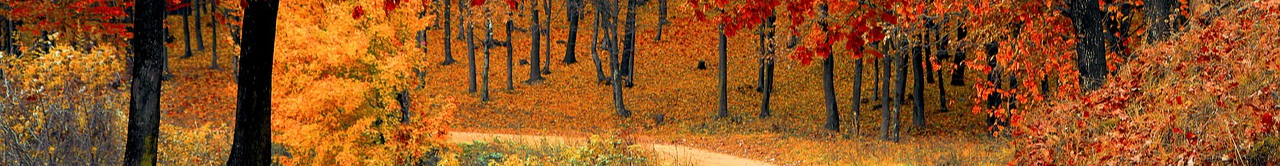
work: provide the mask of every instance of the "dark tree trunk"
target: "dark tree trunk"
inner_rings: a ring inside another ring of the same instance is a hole
[[[964,62],[966,59],[966,51],[962,50],[956,50],[952,62],[957,65],[956,69],[952,71],[952,78],[950,84],[956,86],[961,86],[965,85],[964,80],[966,65]],[[956,40],[962,40],[967,37],[967,33],[965,28],[961,25],[957,30],[956,35]]]
[[[610,61],[612,76],[611,75],[614,97],[615,107],[618,115],[625,118],[630,116],[631,112],[625,108],[623,93],[623,82],[621,68],[622,63],[619,61],[622,53],[621,52],[618,40],[618,29],[616,25],[619,6],[610,1],[601,0],[597,0],[597,4],[606,8],[603,12],[599,12],[608,19],[602,24],[607,30],[606,44],[610,53]]]
[[[186,9],[195,14],[195,31],[197,50],[204,51],[203,35],[202,26],[203,28],[202,20],[202,16],[201,12],[199,12],[201,8],[200,4],[200,0],[194,0],[191,8],[194,8],[194,10],[190,9]]]
[[[542,46],[546,47],[541,50],[544,51],[544,60],[542,74],[547,75],[551,74],[550,68],[552,64],[552,57],[551,50],[552,40],[553,40],[550,34],[551,26],[551,20],[554,15],[552,14],[553,12],[551,8],[551,0],[545,0],[542,4],[546,18],[544,18],[541,24],[542,28],[540,32],[544,41]]]
[[[1147,42],[1156,42],[1165,40],[1170,35],[1172,30],[1175,28],[1173,19],[1172,18],[1172,12],[1177,6],[1175,0],[1148,0],[1144,2],[1145,20],[1148,27],[1145,33],[1148,35],[1146,39]]]
[[[892,140],[892,133],[891,131],[893,126],[892,119],[894,119],[890,107],[891,100],[890,97],[891,91],[889,88],[892,77],[891,72],[893,68],[891,55],[887,55],[881,59],[884,66],[879,71],[882,75],[881,80],[877,86],[884,90],[877,94],[880,98],[882,124],[880,130],[880,137],[884,140]],[[886,45],[891,45],[892,42],[884,41],[882,47],[889,47]],[[886,48],[881,50],[887,50]]]
[[[452,5],[452,2],[445,2],[443,10],[444,30],[443,39],[444,37],[444,60],[439,64],[444,65],[450,65],[457,62],[452,55],[452,44],[453,38],[451,38],[451,27],[452,29],[451,22],[451,12],[450,5]]]
[[[765,79],[762,84],[763,94],[762,93],[761,109],[759,115],[760,118],[766,118],[771,116],[770,103],[771,94],[773,85],[772,86],[773,81],[772,77],[774,68],[773,70],[774,61],[770,58],[766,58],[764,65],[765,73]]]
[[[999,51],[999,43],[990,43],[985,45],[988,63],[987,65],[992,69],[987,75],[988,81],[994,84],[994,89],[1001,89],[1001,68],[997,67],[996,56]],[[994,109],[999,107],[1002,103],[1002,96],[998,93],[992,93],[987,96],[986,108]],[[994,116],[988,116],[987,119],[988,127],[997,127],[996,125],[1000,124],[1000,119]],[[991,130],[992,134],[996,134],[996,130]]]
[[[600,7],[596,7],[597,14],[594,23],[593,27],[592,42],[590,47],[593,60],[595,64],[596,68],[597,83],[606,83],[609,81],[604,74],[604,72],[602,64],[602,60],[600,59],[599,52],[600,48],[599,43],[602,36],[600,31],[601,29],[601,23],[604,19],[600,17]]]
[[[1077,45],[1077,68],[1081,73],[1079,80],[1083,91],[1090,91],[1096,89],[1102,85],[1108,72],[1106,67],[1104,38],[1106,34],[1103,31],[1103,13],[1095,1],[1083,0],[1069,0],[1065,3],[1071,8],[1067,15],[1072,21],[1077,33],[1076,37],[1080,41]]]
[[[719,82],[718,86],[719,90],[719,110],[715,118],[724,118],[729,116],[728,106],[727,87],[727,38],[725,30],[725,25],[722,23],[719,27],[719,45],[718,49],[719,53],[719,70],[717,78]]]
[[[408,90],[402,90],[396,94],[396,99],[398,103],[401,108],[401,124],[410,122],[411,100]]]
[[[507,90],[514,90],[513,63],[513,50],[514,46],[512,42],[512,30],[514,26],[513,20],[509,20],[505,22],[506,26],[506,31],[507,53]],[[515,12],[509,12],[508,15],[509,18],[514,18],[512,13]]]
[[[532,15],[530,23],[532,24],[530,27],[531,44],[530,57],[529,63],[530,69],[529,79],[524,82],[527,84],[535,84],[540,82],[544,79],[541,75],[540,67],[540,56],[539,58],[540,41],[541,41],[539,32],[541,28],[539,24],[539,13],[535,3],[531,3],[529,7]],[[537,2],[536,1],[529,1],[531,2]]]
[[[864,77],[863,73],[864,63],[864,58],[857,58],[854,67],[854,79],[852,92],[853,96],[851,101],[852,105],[852,122],[850,125],[854,128],[850,131],[854,135],[860,135],[860,126],[861,104],[862,94],[863,92],[862,85]]]
[[[160,119],[161,78],[163,67],[167,52],[164,43],[164,34],[163,22],[165,15],[165,1],[159,0],[141,0],[136,2],[135,9],[133,15],[135,26],[133,30],[136,36],[132,41],[132,49],[135,54],[133,58],[131,95],[128,119],[128,127],[124,165],[155,165],[157,159]]]
[[[566,44],[565,55],[562,62],[568,64],[572,64],[578,62],[576,55],[576,49],[579,25],[579,20],[581,15],[579,14],[582,6],[581,0],[567,0],[568,6],[567,4],[566,18],[568,21],[569,27],[567,40]]]
[[[493,45],[493,28],[490,20],[486,20],[485,28],[485,38],[482,43],[483,45],[483,62],[482,83],[481,90],[482,88],[481,97],[481,101],[491,101],[489,93],[490,88],[489,88],[490,54],[490,49]]]
[[[636,0],[628,0],[625,24],[625,32],[622,43],[623,43],[622,66],[623,75],[626,77],[625,82],[628,87],[635,85],[634,84],[634,58],[636,50],[635,44],[637,31],[636,21],[637,9],[640,2]]]
[[[836,99],[835,89],[833,80],[834,74],[834,59],[833,55],[828,52],[827,58],[824,58],[822,66],[823,73],[822,75],[823,87],[827,116],[824,128],[830,130],[835,131],[839,131],[839,114]]]
[[[900,132],[902,126],[900,122],[901,120],[902,106],[905,99],[905,89],[907,74],[907,60],[909,53],[904,49],[900,51],[899,55],[894,58],[894,65],[897,77],[895,78],[893,91],[896,96],[893,97],[893,113],[892,117],[893,129],[893,137],[892,141],[896,142],[900,140]]]
[[[668,11],[668,0],[658,0],[660,6],[659,7],[657,31],[654,41],[661,41],[663,32],[663,27],[669,23],[667,11]]]
[[[470,23],[465,23],[466,27],[464,30],[464,34],[466,35],[467,48],[469,64],[468,65],[468,70],[470,75],[469,80],[468,92],[473,93],[477,92],[477,78],[476,49],[477,49],[474,32],[474,25]],[[463,18],[470,14],[470,7],[464,7],[466,14],[463,14]]]
[[[259,0],[249,2],[245,9],[244,30],[244,36],[249,38],[242,43],[240,70],[238,74],[238,101],[233,145],[227,165],[269,165],[271,161],[271,79],[276,22],[279,0]]]
[[[212,32],[213,38],[211,54],[212,55],[211,62],[211,69],[221,70],[217,62],[218,58],[218,26],[222,22],[218,22],[215,18],[212,27]],[[211,1],[212,8],[211,10],[216,12],[213,14],[221,14],[221,12],[217,12],[214,9],[218,8],[217,0]]]
[[[760,118],[766,118],[772,115],[769,105],[772,92],[774,68],[774,61],[772,57],[774,52],[773,48],[775,44],[771,38],[774,38],[775,32],[772,26],[774,21],[776,20],[775,14],[772,14],[766,18],[761,25],[759,42],[760,46],[761,61],[759,81],[759,85],[758,90],[762,92],[761,109],[759,115]]]
[[[181,58],[184,59],[189,58],[193,56],[192,48],[193,48],[191,44],[192,44],[193,41],[191,37],[191,32],[192,30],[190,25],[189,24],[189,18],[191,14],[191,12],[189,11],[183,14],[184,37],[183,35],[184,41],[186,46],[185,53]],[[197,21],[199,17],[197,15]]]
[[[938,79],[936,84],[938,88],[939,92],[939,112],[945,112],[949,111],[948,106],[948,102],[946,96],[946,91],[945,86],[943,82],[946,82],[944,77],[942,75],[944,68],[939,67],[937,71],[938,76],[937,79]],[[944,43],[937,52],[940,60],[942,57],[946,57],[948,53],[946,50]],[[941,63],[943,62],[938,62]]]
[[[913,101],[913,121],[916,127],[923,128],[927,127],[924,104],[924,100],[923,93],[924,95],[925,75],[931,72],[925,72],[924,69],[923,57],[925,48],[919,46],[913,47],[914,63],[912,66],[912,72],[914,76],[913,95],[914,93]]]

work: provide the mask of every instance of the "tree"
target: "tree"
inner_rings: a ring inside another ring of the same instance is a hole
[[[719,110],[716,116],[718,118],[724,118],[729,116],[728,105],[727,84],[727,69],[728,71],[727,62],[727,39],[725,32],[725,26],[722,22],[719,27],[719,62],[718,66],[719,70],[717,78],[719,82],[718,86],[719,94]]]
[[[580,11],[583,5],[582,0],[566,0],[566,5],[567,9],[566,14],[566,18],[568,21],[569,27],[564,58],[563,58],[562,62],[569,64],[577,63],[576,52],[577,38],[578,34],[580,17],[582,16],[581,11]]]
[[[538,0],[530,0],[524,2],[528,2],[531,15],[530,27],[531,45],[529,63],[530,69],[529,78],[524,82],[527,84],[535,84],[539,83],[545,79],[541,75],[539,59],[540,47],[540,37],[539,33],[541,28],[539,22],[539,14],[538,10],[536,6]]]
[[[238,87],[236,121],[233,143],[227,165],[269,165],[271,161],[271,78],[276,22],[279,0],[252,0],[245,6],[244,31],[244,36],[250,38],[241,42],[241,60],[237,77]]]
[[[644,1],[636,0],[627,0],[626,19],[624,23],[624,28],[625,32],[622,41],[622,59],[620,68],[622,76],[627,77],[624,79],[626,87],[630,87],[634,85],[634,58],[636,50],[635,45],[637,28],[636,27],[637,11],[638,6]]]
[[[183,18],[184,43],[186,44],[186,48],[185,53],[181,58],[186,59],[184,58],[189,58],[193,56],[191,44],[193,42],[193,38],[191,38],[191,28],[189,24],[189,18],[192,13],[190,9],[187,8],[180,11]],[[197,18],[198,21],[198,15]]]
[[[663,27],[668,24],[670,24],[669,20],[668,19],[668,0],[658,0],[659,8],[658,18],[657,33],[654,39],[654,41],[661,41],[663,32]]]
[[[507,90],[514,90],[513,63],[513,57],[512,55],[514,46],[511,45],[512,37],[511,39],[512,29],[515,28],[514,23],[513,17],[514,13],[519,10],[515,6],[514,1],[506,1],[513,4],[509,4],[512,6],[511,11],[506,12],[508,19],[505,20],[506,30],[505,28],[506,33],[507,53]]]
[[[1079,80],[1083,90],[1088,91],[1100,87],[1108,72],[1106,61],[1106,53],[1103,36],[1104,34],[1102,26],[1103,14],[1100,8],[1094,1],[1082,0],[1066,0],[1066,5],[1070,7],[1066,13],[1067,17],[1071,19],[1077,34],[1077,39],[1081,42],[1076,46],[1077,54],[1077,67],[1080,71],[1080,76]]]
[[[914,82],[913,87],[913,121],[916,127],[923,128],[927,127],[926,120],[924,104],[924,89],[925,79],[924,75],[928,73],[924,69],[923,57],[926,51],[924,46],[917,45],[912,47],[913,60],[912,69],[912,74],[914,75],[913,82]]]
[[[616,114],[624,118],[629,117],[631,113],[625,106],[623,95],[623,83],[621,68],[621,63],[619,60],[621,52],[619,45],[618,29],[617,27],[619,8],[618,4],[610,0],[595,0],[594,3],[599,19],[598,23],[601,29],[605,31],[602,37],[604,44],[604,50],[609,51],[609,62],[611,70],[610,80],[609,84],[613,86],[613,98],[615,105]]]
[[[451,24],[451,12],[450,5],[452,5],[451,0],[447,0],[443,3],[444,5],[443,10],[444,30],[443,39],[444,37],[444,60],[439,64],[444,65],[449,65],[457,62],[452,55],[452,40],[450,31],[452,27]]]
[[[491,20],[486,20],[485,25],[485,38],[483,44],[483,53],[484,57],[482,86],[481,99],[483,101],[491,101],[489,93],[489,81],[490,47],[494,46],[493,42],[493,28]]]
[[[218,25],[224,23],[220,18],[224,18],[223,12],[216,9],[220,7],[217,0],[214,0],[210,3],[213,9],[212,10],[218,15],[214,15],[214,20],[213,18],[214,23],[211,28],[212,28],[213,41],[211,51],[211,69],[221,70],[218,64],[218,38],[219,40],[218,33]]]
[[[133,14],[134,27],[133,33],[137,36],[131,40],[135,55],[131,73],[132,77],[131,95],[128,118],[129,120],[126,145],[125,165],[155,165],[157,159],[160,119],[160,95],[162,83],[160,78],[163,73],[163,62],[167,52],[164,43],[163,22],[165,15],[164,1],[158,0],[140,0],[135,3]]]

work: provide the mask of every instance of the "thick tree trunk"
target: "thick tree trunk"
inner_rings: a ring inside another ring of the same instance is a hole
[[[950,84],[956,86],[961,86],[965,85],[964,80],[966,65],[964,62],[966,59],[966,51],[958,49],[955,53],[952,62],[958,66],[952,72],[952,78]],[[956,35],[956,40],[962,40],[967,37],[967,33],[965,29],[962,24],[957,30]]]
[[[834,74],[834,59],[833,55],[828,52],[827,58],[824,58],[823,63],[822,75],[823,87],[827,116],[824,128],[830,130],[835,131],[839,131],[839,114],[836,99],[835,89],[833,80]]]
[[[1101,87],[1108,72],[1105,58],[1106,52],[1104,42],[1104,35],[1102,22],[1103,18],[1103,14],[1100,8],[1095,1],[1083,0],[1069,0],[1065,3],[1072,9],[1067,15],[1071,19],[1076,30],[1077,38],[1080,42],[1077,45],[1077,68],[1081,73],[1079,80],[1083,91],[1090,91]]]
[[[134,30],[135,37],[132,41],[132,49],[135,54],[133,65],[131,72],[132,77],[131,96],[128,117],[128,127],[124,165],[155,165],[157,159],[160,119],[161,78],[163,67],[163,59],[167,58],[167,52],[164,43],[164,33],[163,22],[165,15],[164,0],[138,0],[135,5],[133,16],[135,25]]]
[[[451,27],[452,29],[451,22],[451,12],[450,5],[452,5],[452,2],[445,2],[443,10],[444,30],[443,39],[444,37],[444,60],[439,64],[444,65],[450,65],[457,62],[452,55],[452,44],[453,38],[451,38]]]
[[[717,78],[719,82],[718,86],[719,92],[719,108],[717,113],[716,118],[724,118],[729,116],[728,106],[727,87],[727,38],[725,30],[725,26],[722,22],[719,28],[719,45],[718,49],[719,53],[719,65],[718,63],[719,70]]]
[[[892,133],[891,131],[893,126],[892,119],[894,119],[890,107],[891,100],[890,98],[891,90],[889,89],[892,76],[892,72],[893,67],[891,59],[893,55],[888,55],[881,59],[884,66],[879,71],[882,75],[881,80],[877,86],[884,90],[877,94],[880,98],[881,112],[881,120],[880,137],[884,140],[892,140]],[[887,46],[880,46],[883,47],[887,47],[892,44],[889,41],[881,42]]]
[[[229,159],[226,165],[269,165],[271,161],[271,79],[276,22],[279,0],[260,0],[249,2],[245,9],[244,30],[244,35],[250,39],[243,41],[241,48],[242,61],[239,68],[238,81],[238,100],[234,138]]]
[[[533,25],[530,26],[531,46],[529,64],[530,68],[529,79],[524,82],[527,84],[535,84],[541,82],[543,79],[541,75],[540,67],[540,59],[539,55],[540,51],[540,41],[541,41],[539,32],[541,32],[541,25],[539,25],[539,12],[536,6],[536,3],[534,3],[529,6],[532,15],[530,23]],[[529,1],[532,2],[537,2],[535,1]]]
[[[863,73],[864,63],[864,58],[857,58],[854,67],[854,79],[852,92],[853,96],[851,101],[852,105],[852,120],[851,124],[852,128],[851,133],[854,135],[860,135],[860,122],[862,93],[863,93],[862,85],[864,77]]]
[[[567,0],[568,6],[567,4],[566,18],[568,21],[569,27],[567,40],[566,44],[565,55],[562,62],[568,64],[572,64],[578,62],[576,55],[576,49],[579,26],[580,14],[579,14],[582,6],[580,0]]]
[[[1149,0],[1144,1],[1145,21],[1148,26],[1144,33],[1148,35],[1146,39],[1147,42],[1156,42],[1165,40],[1171,33],[1174,28],[1173,24],[1172,13],[1173,9],[1177,7],[1174,0]]]
[[[912,99],[914,100],[913,105],[913,121],[916,127],[923,128],[927,128],[924,103],[924,95],[925,75],[931,72],[925,72],[924,69],[923,57],[925,48],[916,45],[913,49],[914,64],[912,66],[912,72],[914,76],[913,95]]]
[[[183,39],[186,45],[185,54],[180,58],[184,59],[189,58],[193,56],[192,48],[193,48],[191,44],[192,44],[193,41],[191,37],[191,32],[192,30],[190,25],[189,24],[189,18],[192,12],[188,12],[183,14],[183,23],[184,29],[183,27],[184,33]],[[198,16],[197,19],[198,21]]]

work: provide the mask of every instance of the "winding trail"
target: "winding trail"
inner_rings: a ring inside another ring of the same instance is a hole
[[[774,164],[740,157],[726,154],[718,153],[686,146],[665,144],[641,143],[636,143],[642,147],[649,148],[658,154],[657,158],[665,165],[688,165],[711,166],[773,166]],[[539,135],[526,135],[504,134],[484,133],[462,132],[450,132],[448,135],[448,141],[452,143],[463,143],[479,141],[483,142],[497,139],[500,140],[518,142],[532,145],[552,143],[586,143],[588,138]]]

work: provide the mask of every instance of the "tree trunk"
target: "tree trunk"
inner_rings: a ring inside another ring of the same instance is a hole
[[[544,48],[542,49],[543,53],[544,60],[542,74],[547,75],[551,74],[550,68],[552,64],[551,59],[552,59],[551,48],[553,38],[552,38],[550,34],[551,26],[551,20],[553,16],[552,11],[550,7],[551,1],[549,0],[545,0],[542,4],[544,9],[543,11],[546,17],[541,24],[542,29],[538,32],[542,34],[544,42],[543,43]]]
[[[599,4],[605,4],[608,15],[604,15],[610,18],[603,24],[608,31],[609,35],[607,38],[608,46],[607,46],[610,53],[610,62],[612,70],[612,77],[611,75],[614,96],[615,106],[618,115],[625,118],[630,116],[631,112],[625,108],[623,93],[623,82],[621,68],[622,70],[622,64],[619,60],[622,54],[620,48],[618,40],[618,29],[616,25],[617,18],[618,6],[607,1],[600,0]]]
[[[891,60],[893,55],[886,55],[882,60],[883,67],[879,71],[883,75],[878,85],[883,91],[877,94],[881,99],[880,99],[882,123],[880,130],[880,135],[883,140],[892,140],[891,130],[893,126],[892,121],[893,117],[890,107],[891,100],[890,98],[891,90],[889,89],[892,76],[892,64]],[[880,47],[889,47],[886,45],[891,45],[891,42],[886,41],[882,42],[885,46]],[[885,51],[889,49],[881,49]]]
[[[482,43],[483,45],[483,60],[482,84],[481,101],[491,101],[489,93],[490,87],[489,89],[490,49],[492,45],[493,45],[491,41],[493,41],[493,28],[490,20],[486,20],[485,28],[485,38]]]
[[[163,22],[165,15],[164,1],[158,0],[139,0],[136,4],[133,16],[135,25],[133,34],[137,35],[132,41],[135,57],[133,58],[131,96],[128,117],[128,127],[126,145],[126,151],[124,165],[155,165],[157,159],[160,119],[161,78],[163,66],[163,60],[167,53],[164,43],[164,33]]]
[[[596,67],[596,74],[598,83],[607,83],[608,81],[604,73],[602,62],[600,58],[599,53],[600,48],[599,44],[601,36],[600,32],[602,19],[599,13],[601,8],[596,7],[597,14],[596,19],[593,26],[592,42],[590,47],[593,60]]]
[[[914,63],[912,66],[912,72],[914,76],[913,94],[913,121],[916,127],[922,128],[926,128],[927,126],[924,107],[924,100],[923,93],[924,95],[925,75],[931,72],[925,72],[924,69],[923,57],[925,48],[920,46],[916,46],[913,51],[914,57]]]
[[[637,7],[640,3],[635,0],[628,0],[625,25],[625,34],[622,42],[624,45],[622,59],[623,63],[622,68],[623,74],[626,78],[625,81],[627,87],[630,87],[634,85],[634,64],[636,33],[637,29],[636,23]]]
[[[570,64],[576,63],[578,61],[576,57],[576,49],[579,25],[580,14],[581,6],[581,0],[567,0],[568,5],[567,6],[566,17],[568,21],[569,25],[568,35],[566,44],[565,55],[562,61],[563,63]]]
[[[966,69],[964,61],[967,59],[966,55],[966,51],[960,50],[956,50],[952,62],[958,66],[952,72],[952,78],[950,84],[954,86],[961,86],[965,85],[964,81],[965,69]],[[967,37],[967,32],[962,24],[957,30],[956,35],[956,40],[958,41],[962,40]]]
[[[190,10],[188,12],[183,14],[183,23],[184,29],[183,27],[184,33],[183,39],[186,45],[185,54],[180,58],[184,59],[189,58],[193,56],[192,48],[193,48],[191,44],[192,44],[193,41],[191,37],[191,32],[192,30],[190,25],[189,24],[189,18],[191,14]],[[197,19],[198,21],[198,16]]]
[[[833,80],[834,74],[834,59],[833,55],[828,52],[827,58],[824,58],[822,66],[823,66],[822,77],[824,94],[827,114],[825,127],[823,128],[834,131],[839,131],[839,114],[836,99],[835,89]]]
[[[512,30],[514,26],[513,20],[509,20],[505,22],[506,26],[506,31],[507,53],[507,90],[514,90],[513,63],[513,55],[512,57],[514,45],[512,42]],[[508,12],[508,18],[512,18],[514,12]]]
[[[860,58],[855,60],[854,69],[854,77],[853,88],[852,92],[853,96],[851,101],[853,104],[851,109],[853,113],[852,117],[852,121],[851,125],[853,128],[851,132],[854,135],[860,135],[860,123],[861,107],[862,89],[862,85],[864,77],[863,73],[864,63],[864,58]]]
[[[468,65],[469,77],[468,92],[473,93],[477,92],[477,75],[476,52],[477,46],[475,46],[474,25],[470,23],[464,23],[466,26],[464,34],[466,35],[467,48],[469,64]],[[466,6],[465,14],[463,14],[463,18],[470,15],[470,8]]]
[[[269,165],[271,161],[271,79],[276,22],[279,0],[260,0],[249,2],[245,9],[244,30],[244,36],[250,38],[243,41],[241,48],[242,61],[239,68],[238,81],[238,100],[234,138],[229,159],[226,165]]]
[[[189,7],[195,10],[189,9],[189,13],[193,12],[195,15],[195,34],[196,38],[197,50],[204,51],[203,34],[202,27],[203,25],[201,21],[203,17],[200,12],[200,0],[194,0],[192,6]]]
[[[530,65],[530,73],[529,79],[524,82],[527,84],[535,84],[541,82],[543,79],[541,75],[540,66],[540,59],[539,55],[540,43],[541,39],[539,34],[540,30],[539,19],[539,14],[538,10],[536,6],[536,1],[529,1],[533,3],[529,6],[532,15],[530,23],[533,25],[530,26],[531,45],[529,65]]]
[[[944,76],[942,76],[943,70],[944,68],[941,67],[937,69],[937,73],[938,77],[935,77],[938,79],[936,84],[938,88],[939,92],[939,112],[945,112],[949,111],[948,106],[948,102],[946,96],[946,90],[943,82],[946,82]],[[943,57],[947,56],[948,52],[945,48],[945,44],[936,52],[940,55],[934,57],[939,57],[940,60]],[[943,62],[939,62],[940,64]]]
[[[774,61],[771,59],[766,58],[764,65],[765,73],[764,77],[765,79],[762,84],[763,94],[762,93],[761,110],[758,117],[762,118],[766,118],[771,116],[770,103],[770,99],[773,85],[772,84],[773,68],[772,68]]]
[[[396,94],[396,99],[398,103],[401,108],[401,123],[404,124],[409,122],[411,117],[410,116],[411,98],[410,98],[408,90],[402,90]]]
[[[452,55],[452,42],[453,38],[451,38],[451,11],[450,6],[453,3],[449,2],[445,2],[443,10],[444,30],[443,39],[444,37],[444,60],[439,64],[444,65],[450,65],[457,62]]]
[[[1077,69],[1079,69],[1081,75],[1079,80],[1083,91],[1090,91],[1101,87],[1108,72],[1105,56],[1104,34],[1102,27],[1103,14],[1100,8],[1094,1],[1084,0],[1069,0],[1065,3],[1072,8],[1068,15],[1071,19],[1076,30],[1077,38],[1080,42],[1077,45]]]
[[[725,26],[722,22],[719,28],[719,63],[719,70],[717,78],[719,82],[718,86],[719,90],[719,110],[715,118],[724,118],[729,116],[728,106],[727,89],[727,38],[725,30]]]
[[[902,104],[905,99],[905,88],[907,72],[907,56],[909,56],[908,50],[902,50],[894,59],[895,63],[894,67],[897,72],[895,75],[897,75],[894,85],[894,94],[897,95],[893,97],[893,123],[893,137],[892,141],[896,142],[900,140],[901,122]]]
[[[663,32],[663,27],[669,23],[667,11],[668,11],[668,0],[658,0],[660,5],[659,7],[657,31],[654,41],[661,41]]]
[[[1172,10],[1177,7],[1175,2],[1172,0],[1147,0],[1143,6],[1145,13],[1145,21],[1148,26],[1145,33],[1148,35],[1146,39],[1147,42],[1156,42],[1165,40],[1170,35],[1173,28],[1174,28],[1172,19]]]
[[[218,58],[218,25],[222,22],[218,22],[217,19],[213,19],[214,23],[212,26],[212,32],[213,38],[211,54],[212,55],[211,62],[211,69],[221,70],[217,62]],[[216,14],[221,15],[221,12],[217,12],[217,10],[212,10],[218,8],[217,0],[214,0],[211,4],[213,9],[210,9]]]

